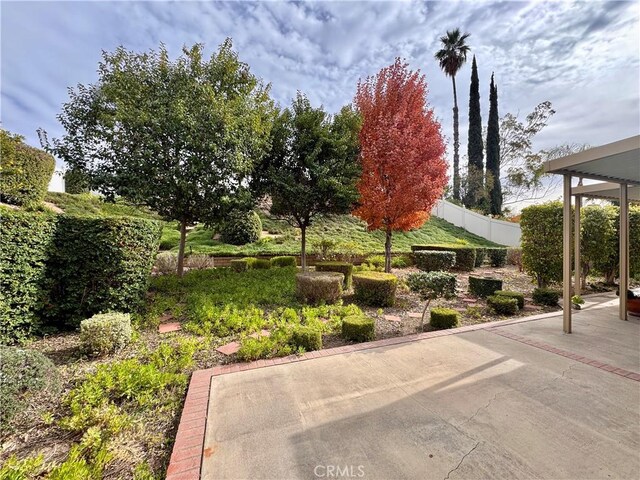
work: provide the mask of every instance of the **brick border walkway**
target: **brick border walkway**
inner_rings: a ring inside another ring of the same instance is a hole
[[[209,457],[213,452],[204,451],[204,438],[209,401],[211,380],[216,376],[277,365],[293,363],[319,358],[377,348],[414,342],[428,339],[480,330],[484,330],[539,349],[562,356],[629,379],[640,382],[640,374],[599,362],[550,345],[500,330],[501,327],[558,316],[562,312],[544,314],[512,320],[503,320],[472,325],[446,330],[441,330],[385,339],[310,352],[300,355],[292,355],[285,357],[219,366],[213,368],[195,371],[192,375],[184,405],[167,473],[166,480],[199,480],[203,457]]]

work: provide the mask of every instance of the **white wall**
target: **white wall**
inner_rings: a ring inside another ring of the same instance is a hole
[[[472,233],[502,245],[511,246],[520,246],[521,231],[520,224],[516,223],[497,220],[487,217],[461,207],[445,200],[439,200],[431,213],[435,216],[441,218]]]
[[[48,191],[53,192],[65,192],[64,172],[61,170],[56,170],[53,175],[49,183]]]

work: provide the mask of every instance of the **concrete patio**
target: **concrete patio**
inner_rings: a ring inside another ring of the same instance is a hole
[[[632,316],[627,322],[618,319],[615,296],[589,298],[589,308],[575,315],[573,334],[561,333],[562,311],[551,317],[482,327],[478,329],[314,359],[207,377],[210,382],[202,455],[191,462],[193,478],[220,479],[301,479],[317,478],[414,479],[484,479],[547,478],[551,479],[640,478],[640,321]]]

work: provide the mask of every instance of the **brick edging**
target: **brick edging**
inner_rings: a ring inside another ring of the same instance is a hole
[[[184,405],[167,473],[166,480],[199,480],[204,452],[204,438],[209,400],[211,379],[216,376],[277,365],[293,363],[319,358],[413,342],[474,331],[484,330],[553,353],[557,354],[636,381],[640,381],[640,374],[622,369],[565,351],[544,343],[535,341],[503,331],[497,328],[516,324],[539,320],[560,315],[561,311],[547,313],[514,319],[494,321],[445,330],[440,330],[384,339],[370,342],[360,343],[271,359],[266,359],[245,363],[236,363],[195,371],[192,375]]]

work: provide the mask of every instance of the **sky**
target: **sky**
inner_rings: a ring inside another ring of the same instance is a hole
[[[68,97],[67,87],[95,82],[102,50],[113,51],[119,44],[132,51],[152,50],[164,42],[172,56],[178,55],[183,46],[202,42],[210,54],[229,36],[242,61],[248,63],[253,73],[272,85],[272,97],[285,107],[299,90],[332,113],[352,101],[358,80],[376,73],[400,56],[425,74],[429,87],[428,100],[440,121],[452,155],[452,91],[450,79],[443,74],[433,57],[446,30],[458,28],[471,34],[468,42],[477,58],[481,87],[483,123],[488,118],[488,89],[492,71],[498,84],[500,116],[509,112],[524,117],[540,102],[550,100],[557,113],[536,140],[537,149],[570,143],[600,145],[640,133],[640,2],[552,2],[530,1],[492,2],[477,1],[320,2],[15,2],[0,0],[0,121],[5,129],[23,135],[28,143],[38,147],[37,128],[44,128],[52,138],[63,133],[55,117]],[[466,151],[468,96],[471,59],[457,76],[460,111],[461,153]]]

